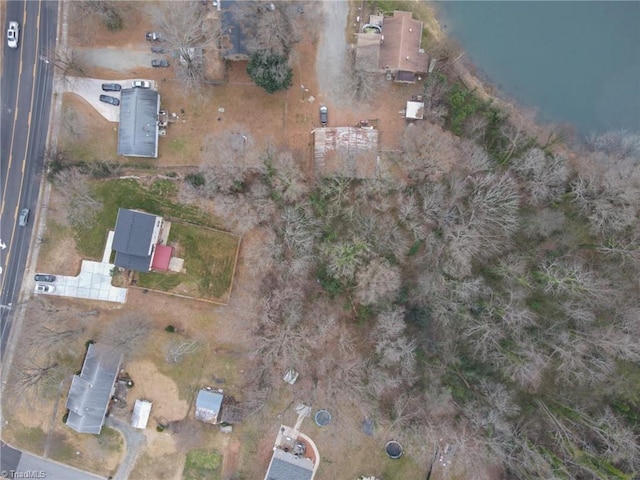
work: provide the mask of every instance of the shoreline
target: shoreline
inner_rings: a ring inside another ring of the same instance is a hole
[[[540,141],[549,141],[555,136],[556,140],[552,146],[556,148],[562,145],[562,149],[566,154],[569,149],[566,143],[570,140],[575,140],[582,143],[573,125],[567,124],[574,131],[575,139],[564,138],[554,131],[564,124],[545,123],[537,119],[537,107],[528,108],[518,104],[516,99],[505,99],[494,85],[488,81],[483,81],[471,72],[469,66],[462,61],[455,61],[452,67],[454,73],[465,87],[476,94],[482,101],[489,101],[501,110],[508,114],[514,123],[522,125],[527,132],[535,136]],[[424,26],[432,36],[435,42],[440,42],[450,37],[442,30],[437,6],[432,0],[426,0],[424,4],[429,13],[429,18],[424,20]],[[472,61],[466,60],[472,64],[476,68]]]

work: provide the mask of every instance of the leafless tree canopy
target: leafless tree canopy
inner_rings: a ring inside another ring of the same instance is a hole
[[[199,93],[205,77],[205,60],[204,51],[219,49],[220,33],[219,24],[207,15],[201,4],[195,1],[175,1],[173,2],[159,2],[149,6],[151,16],[161,35],[162,45],[168,53],[175,58],[176,71],[185,88]]]
[[[96,200],[94,195],[88,178],[80,172],[79,168],[74,167],[60,171],[56,176],[54,180],[59,190],[63,195],[68,203],[68,210],[67,218],[72,226],[87,227],[91,225],[94,220],[95,216],[102,206],[100,202]]]
[[[152,326],[150,321],[143,313],[129,312],[111,322],[102,333],[98,340],[99,343],[107,346],[129,358],[136,356],[143,347],[145,341],[151,332]]]
[[[299,2],[291,1],[281,1],[267,2],[251,0],[240,2],[235,11],[236,21],[240,24],[247,39],[246,44],[248,51],[253,52],[264,49],[269,50],[287,58],[291,51],[293,44],[299,41],[299,32],[297,32],[295,20],[299,13],[298,8]]]

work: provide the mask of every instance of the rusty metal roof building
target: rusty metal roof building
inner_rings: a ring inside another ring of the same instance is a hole
[[[421,51],[421,45],[423,25],[420,21],[412,19],[412,12],[394,11],[394,15],[390,17],[385,17],[383,23],[383,32],[384,40],[380,46],[379,67],[400,73],[396,76],[396,81],[402,81],[411,82],[415,81],[416,74],[428,72],[428,56]]]
[[[319,128],[314,130],[314,168],[317,176],[330,176],[334,174],[342,174],[350,177],[359,178],[371,177],[377,172],[378,162],[378,131],[371,127],[336,127],[332,128]]]

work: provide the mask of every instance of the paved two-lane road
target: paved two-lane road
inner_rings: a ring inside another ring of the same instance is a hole
[[[37,205],[49,119],[52,90],[53,65],[45,63],[42,59],[52,55],[55,48],[58,6],[57,1],[7,1],[2,43],[2,74],[0,82],[0,93],[1,103],[0,122],[2,126],[0,130],[0,249],[0,265],[2,272],[0,276],[0,348],[3,358],[7,347],[7,342],[12,325],[12,313],[15,309],[24,273]],[[9,49],[4,37],[9,21],[20,21],[19,48]],[[18,227],[17,218],[22,208],[28,208],[31,213],[28,226]]]
[[[27,453],[14,449],[5,444],[0,441],[0,478],[5,478],[9,479],[18,478],[46,479],[47,480],[103,480],[105,478],[85,472]]]

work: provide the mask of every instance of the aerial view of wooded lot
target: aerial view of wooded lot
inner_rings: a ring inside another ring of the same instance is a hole
[[[55,138],[45,149],[42,195],[25,284],[9,370],[3,372],[3,440],[17,448],[110,478],[264,480],[631,479],[640,477],[640,133],[619,130],[578,137],[565,127],[535,123],[533,116],[494,96],[461,61],[462,47],[442,34],[430,6],[424,2],[357,1],[125,2],[64,2],[66,56],[49,58],[58,64],[54,86]],[[100,393],[106,392],[93,426],[76,402]],[[278,462],[312,466],[296,477],[277,472]],[[395,44],[403,52],[395,67],[384,57]],[[143,427],[138,426],[140,404],[148,409]],[[150,154],[121,152],[145,144]],[[148,60],[165,55],[169,64],[159,67]],[[397,455],[386,446],[402,445]]]

